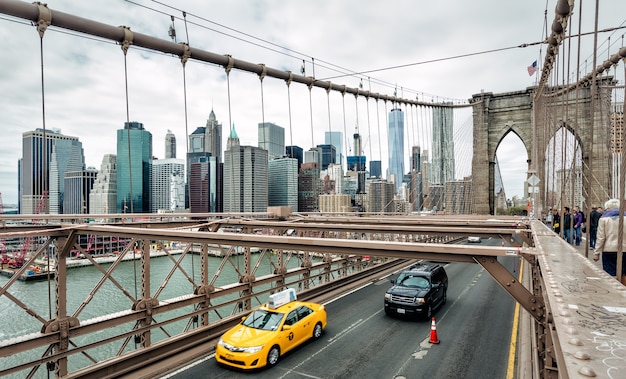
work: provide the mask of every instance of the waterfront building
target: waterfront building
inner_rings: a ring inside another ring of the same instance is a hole
[[[19,200],[18,208],[21,214],[31,214],[36,212],[41,201],[45,196],[45,206],[41,213],[49,213],[48,207],[50,203],[48,199],[52,190],[50,182],[51,177],[55,181],[54,190],[54,204],[55,212],[59,213],[61,206],[63,187],[63,176],[68,169],[84,169],[84,155],[82,155],[82,146],[77,137],[68,136],[61,134],[60,130],[45,130],[40,128],[22,134],[22,157],[20,161],[18,186]],[[53,163],[52,154],[57,143],[63,148],[58,150]],[[54,172],[51,171],[54,164]]]
[[[432,144],[432,154],[430,176],[430,183],[442,185],[455,179],[454,145],[453,130],[453,108],[435,107],[433,109]]]
[[[404,172],[404,112],[399,108],[395,107],[389,112],[388,127],[388,151],[389,157],[387,177],[395,182],[395,191],[399,192]]]
[[[347,194],[330,193],[328,194],[321,194],[319,197],[319,208],[320,212],[325,213],[347,213],[352,211],[350,196]]]
[[[330,164],[326,170],[326,175],[328,175],[330,180],[334,181],[334,192],[339,194],[343,194],[343,190],[344,186],[343,184],[344,178],[343,167],[339,164]]]
[[[152,134],[145,129],[142,123],[134,121],[124,123],[124,128],[117,131],[117,213],[148,213],[150,210],[150,181],[152,153]]]
[[[395,211],[393,201],[395,192],[396,192],[394,183],[383,179],[374,179],[372,180],[368,180],[366,184],[367,187],[368,201],[366,208],[366,212],[377,213],[387,213]]]
[[[116,202],[117,198],[117,180],[116,155],[112,154],[105,154],[102,161],[100,169],[93,184],[89,197],[88,208],[90,214],[100,214],[117,213],[117,206]]]
[[[68,212],[64,210],[65,182],[65,173],[72,171],[79,171],[85,169],[85,162],[82,144],[78,139],[56,139],[52,147],[52,153],[50,162],[49,183],[50,181],[49,200],[49,214],[63,214]]]
[[[179,211],[185,209],[185,192],[184,177],[185,175],[184,160],[171,158],[165,159],[156,159],[152,161],[151,170],[151,187],[150,185],[151,194],[150,209],[151,213],[157,213],[161,211]]]
[[[266,212],[268,204],[268,154],[267,150],[252,146],[241,146],[233,124],[227,143],[227,149],[224,154],[224,212]]]
[[[444,210],[444,185],[440,184],[432,184],[428,186],[428,196],[424,198],[425,208],[434,213],[436,213]]]
[[[168,130],[165,139],[165,159],[171,159],[176,158],[176,140],[175,135],[170,131],[172,130]]]
[[[317,168],[320,169],[321,165],[321,149],[316,147],[311,147],[308,151],[304,152],[304,159],[303,164],[306,163],[315,163]]]
[[[288,157],[297,159],[298,161],[298,166],[300,169],[300,167],[304,161],[304,155],[303,150],[301,147],[297,146],[287,146],[285,151],[285,155]]]
[[[293,211],[298,210],[298,160],[293,158],[284,157],[268,161],[268,206],[290,206]]]
[[[197,127],[189,136],[189,142],[188,153],[206,152],[205,139],[206,141],[206,127]]]
[[[374,161],[370,161],[370,178],[382,178],[382,170],[381,161],[379,160],[372,160]]]
[[[209,193],[210,181],[208,157],[199,157],[199,159],[190,164],[190,175],[188,176],[189,194],[189,208],[191,213],[210,213],[210,198]]]
[[[270,122],[258,123],[258,147],[268,151],[268,160],[271,160],[285,156],[285,137],[284,128]]]
[[[98,172],[94,167],[90,167],[84,170],[74,171],[66,171],[64,178],[64,189],[63,208],[64,214],[84,214],[89,213],[90,201],[90,193],[97,176]]]
[[[302,163],[298,179],[298,212],[317,212],[319,209],[318,199],[320,194],[320,173],[319,164],[315,162]]]
[[[317,147],[321,153],[321,170],[326,170],[330,164],[339,163],[335,161],[336,157],[335,148],[332,144],[325,144],[323,145],[317,145]]]
[[[335,148],[335,159],[334,163],[339,164],[343,164],[343,136],[342,132],[336,131],[329,131],[325,133],[325,144],[329,145],[333,145]]]
[[[454,180],[446,182],[445,187],[445,212],[448,214],[471,214],[472,184],[471,177],[466,177],[461,180]]]

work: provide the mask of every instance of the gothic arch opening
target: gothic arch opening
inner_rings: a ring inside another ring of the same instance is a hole
[[[561,126],[550,139],[546,147],[545,169],[543,177],[545,178],[545,203],[548,208],[552,208],[561,209],[566,206],[570,207],[577,206],[583,207],[584,203],[583,188],[583,172],[582,145],[579,139],[568,126]]]
[[[527,149],[523,141],[520,137],[513,129],[509,129],[500,141],[496,149],[495,165],[494,170],[494,184],[495,214],[508,214],[513,207],[525,207],[528,199],[524,184],[527,178],[528,156]]]

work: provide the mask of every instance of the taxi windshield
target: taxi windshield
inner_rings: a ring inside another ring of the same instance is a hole
[[[270,312],[265,310],[259,309],[253,312],[243,321],[243,325],[249,327],[262,330],[276,330],[284,316],[284,313]]]

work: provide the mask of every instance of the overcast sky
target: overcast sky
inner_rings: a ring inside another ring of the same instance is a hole
[[[413,99],[466,101],[481,91],[497,93],[522,90],[535,84],[536,76],[528,76],[527,67],[535,60],[542,66],[541,44],[519,49],[514,47],[545,39],[545,11],[547,7],[547,26],[552,24],[556,1],[461,0],[449,1],[300,0],[296,1],[204,0],[150,1],[92,0],[88,1],[48,0],[48,8],[116,26],[125,25],[140,33],[169,40],[168,30],[175,16],[176,42],[188,41],[193,47],[299,74],[304,58],[306,75],[358,88],[362,77],[365,90]],[[191,61],[185,66],[187,109],[185,113],[182,64],[178,58],[131,47],[127,56],[129,119],[141,122],[153,137],[153,155],[164,159],[164,141],[168,128],[177,136],[178,158],[184,158],[187,134],[204,125],[212,108],[223,127],[224,145],[232,121],[243,145],[257,145],[257,124],[263,120],[285,127],[287,143],[307,148],[324,142],[325,130],[353,133],[358,124],[369,160],[381,160],[387,169],[385,112],[389,105],[341,95],[314,88],[310,94],[304,85],[291,85],[288,93],[285,82],[268,77],[261,83],[257,75],[233,70],[230,74],[230,106],[224,67]],[[87,166],[99,168],[104,154],[116,152],[116,132],[126,120],[124,58],[119,45],[50,28],[43,37],[46,129],[60,129],[63,134],[78,137],[84,146]],[[22,133],[43,127],[40,46],[39,35],[30,23],[0,14],[0,124],[3,140],[0,150],[0,189],[5,204],[17,202],[17,165],[22,153]],[[522,196],[527,157],[520,139],[506,138],[497,150],[507,197]],[[598,29],[624,25],[626,10],[625,0],[602,0]],[[428,132],[419,125],[429,117],[426,111],[411,108],[405,118],[410,127],[408,142],[428,147]],[[602,60],[623,46],[623,29],[599,35],[599,50]],[[459,142],[471,141],[471,110],[455,113]],[[583,6],[583,33],[593,29],[593,1]],[[460,146],[457,176],[466,175],[469,153]],[[584,37],[581,58],[591,67],[591,37]],[[578,29],[578,1],[573,24]],[[343,76],[347,70],[367,75]],[[611,36],[611,47],[607,52],[607,37]],[[186,25],[181,11],[186,11]]]

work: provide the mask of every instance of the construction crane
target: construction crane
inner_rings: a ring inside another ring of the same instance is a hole
[[[31,247],[32,243],[32,237],[28,236],[24,240],[22,248],[18,253],[17,256],[14,256],[14,261],[10,265],[11,268],[19,268],[23,266],[26,254],[28,253]],[[45,208],[47,196],[48,196],[48,191],[44,191],[41,196],[36,209],[35,214],[41,214]],[[33,223],[39,220],[33,219]]]

